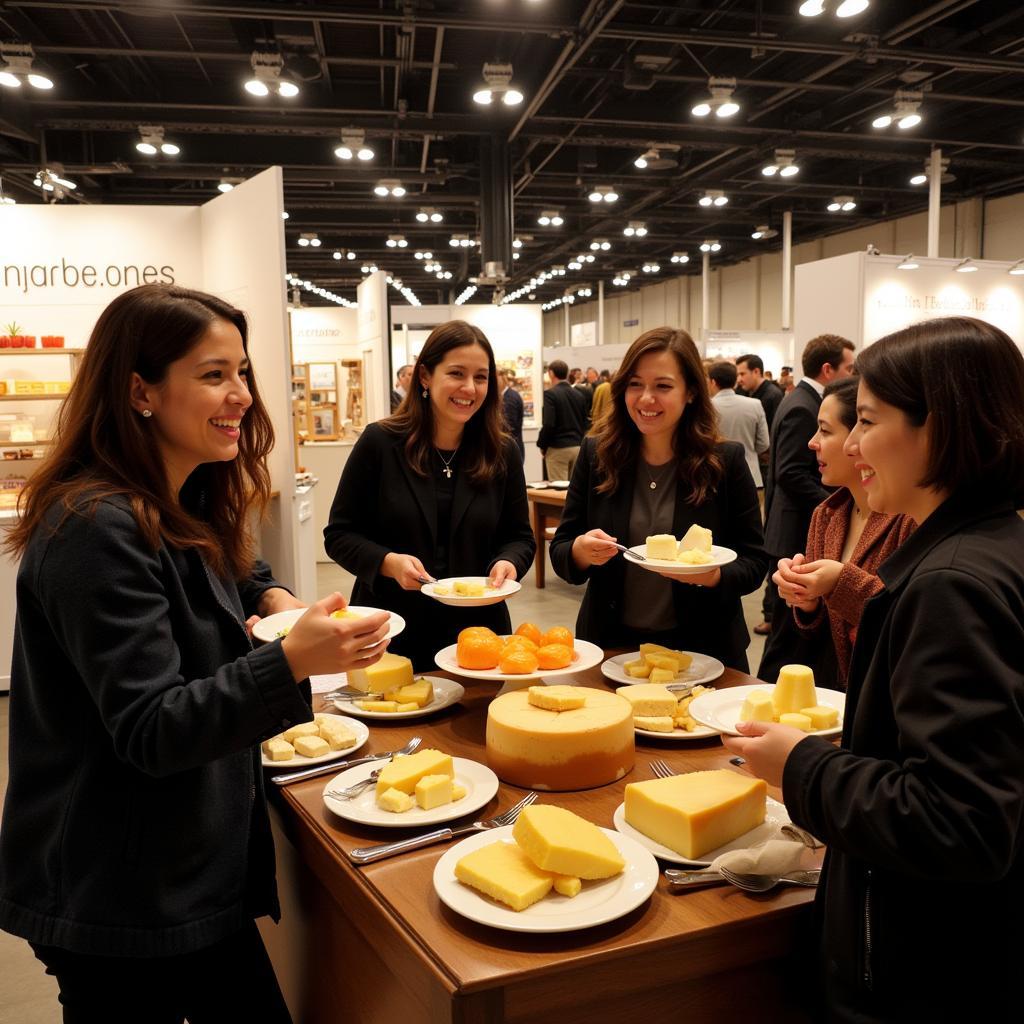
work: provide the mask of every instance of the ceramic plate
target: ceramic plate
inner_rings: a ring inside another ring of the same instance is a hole
[[[381,712],[364,710],[356,706],[353,700],[337,700],[333,703],[340,710],[357,717],[366,719],[399,720],[421,717],[436,712],[457,702],[465,693],[464,688],[458,683],[441,677],[416,675],[416,680],[425,679],[432,683],[434,691],[434,700],[424,707],[415,711],[399,712]],[[367,699],[374,699],[382,695],[367,695]]]
[[[421,593],[446,605],[468,608],[492,605],[506,600],[521,590],[521,583],[507,579],[500,588],[486,589],[487,577],[476,576],[444,578],[433,583],[424,584],[421,588]],[[465,597],[454,594],[455,582],[481,583],[485,585],[485,594],[479,597]],[[446,594],[438,594],[435,589],[439,586],[446,587],[453,592]]]
[[[635,727],[635,735],[642,737],[677,742],[683,742],[710,738],[721,734],[717,730],[709,728],[698,723],[692,731],[687,731],[676,728],[670,733],[647,730]]]
[[[455,912],[475,922],[506,930],[522,932],[563,932],[596,926],[619,918],[644,903],[658,887],[659,869],[654,856],[634,839],[608,829],[601,829],[615,845],[626,861],[625,871],[613,878],[583,882],[581,893],[570,899],[553,892],[519,913],[455,879],[454,868],[457,861],[474,850],[497,841],[512,842],[512,826],[507,826],[468,837],[446,851],[435,867],[433,878],[435,891],[442,902]]]
[[[780,827],[789,822],[790,818],[784,805],[768,796],[766,804],[766,818],[764,823],[727,844],[705,853],[702,859],[688,859],[648,837],[634,828],[625,821],[625,806],[623,802],[614,811],[613,820],[616,829],[625,836],[631,838],[644,847],[660,860],[690,867],[706,867],[719,855],[732,850],[745,849],[766,841],[776,835]]]
[[[693,652],[682,652],[690,654],[693,660],[689,668],[669,685],[677,685],[683,683],[696,685],[713,681],[724,673],[725,667],[723,663],[709,656]],[[633,652],[616,656],[605,661],[601,666],[601,672],[608,679],[621,685],[635,685],[649,682],[649,679],[630,677],[622,667],[626,662],[640,660],[640,652]],[[681,692],[679,696],[685,696],[685,692]]]
[[[254,637],[264,642],[270,642],[286,634],[304,613],[308,609],[291,609],[262,618],[254,626],[252,632]],[[401,633],[405,628],[406,623],[402,616],[391,612],[387,638],[389,639]],[[349,610],[364,616],[370,615],[383,610],[364,606],[349,606]]]
[[[748,694],[757,689],[770,693],[774,690],[774,684],[761,684],[731,687],[699,695],[690,703],[689,714],[703,725],[731,735],[739,735],[736,726],[742,706]],[[841,735],[846,695],[837,691],[815,687],[818,705],[837,708],[839,715],[838,724],[833,728],[815,731],[809,734],[826,738]]]
[[[426,811],[415,805],[409,810],[401,813],[386,811],[377,806],[375,787],[371,786],[352,799],[343,800],[328,796],[328,792],[350,786],[366,778],[381,765],[371,763],[355,766],[332,778],[324,788],[324,802],[329,809],[343,819],[374,826],[397,828],[414,828],[432,825],[467,816],[487,804],[496,793],[499,785],[498,778],[486,765],[456,756],[453,760],[455,782],[467,789],[467,795],[460,800]]]
[[[573,645],[577,656],[571,665],[563,669],[542,670],[529,674],[503,674],[499,669],[487,670],[473,670],[461,668],[458,664],[456,656],[457,645],[453,644],[439,651],[435,657],[435,663],[443,670],[462,677],[492,681],[525,681],[570,675],[590,668],[600,663],[604,656],[603,649],[592,643],[576,639]]]
[[[330,715],[329,717],[348,727],[356,737],[356,744],[343,750],[334,751],[312,758],[303,756],[297,752],[292,759],[285,761],[273,761],[261,753],[263,767],[287,771],[292,770],[297,770],[338,759],[346,758],[362,747],[368,739],[369,731],[366,725],[352,718],[336,715]]]
[[[647,558],[646,549],[646,544],[632,546],[629,550],[644,557],[647,561],[641,562],[635,559],[627,559],[628,563],[647,570],[663,572],[678,576],[700,574],[728,564],[737,559],[737,553],[730,549],[716,545],[712,545],[711,553],[712,561],[699,565],[689,565],[675,561]]]

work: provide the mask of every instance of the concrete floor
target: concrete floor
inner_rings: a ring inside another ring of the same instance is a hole
[[[61,1017],[54,981],[46,975],[26,943],[0,931],[0,1024],[59,1024]],[[537,590],[532,571],[509,609],[515,626],[524,621],[533,621],[544,630],[558,624],[574,626],[583,588],[571,586],[555,576],[548,561],[545,589]],[[347,596],[351,593],[353,577],[332,563],[318,566],[318,598],[335,590]],[[8,697],[0,697],[0,799],[5,794],[7,782],[8,744]],[[749,628],[760,621],[760,591],[744,598],[744,613]],[[763,638],[753,635],[748,654],[750,664],[756,668],[763,648]]]

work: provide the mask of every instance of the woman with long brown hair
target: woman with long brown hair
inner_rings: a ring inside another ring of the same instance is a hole
[[[516,445],[502,429],[500,397],[492,348],[481,330],[463,321],[450,321],[434,328],[415,362],[410,391],[392,417],[366,427],[347,461],[324,533],[327,554],[357,577],[352,596],[353,603],[388,609],[406,617],[407,629],[391,643],[391,651],[410,657],[419,672],[432,668],[436,652],[454,642],[461,628],[482,624],[502,633],[511,631],[506,603],[464,611],[444,606],[419,592],[425,580],[456,576],[487,575],[494,586],[523,576],[533,559],[535,544],[530,526],[522,465]]]
[[[756,491],[740,445],[720,439],[701,360],[687,332],[665,327],[644,333],[631,345],[611,383],[611,404],[594,434],[584,440],[566,499],[565,510],[549,552],[556,572],[572,584],[588,583],[577,623],[577,635],[607,647],[635,647],[641,642],[655,642],[712,655],[729,666],[746,671],[748,636],[739,599],[757,588],[767,568]],[[731,564],[695,575],[667,579],[620,558],[616,542],[629,546],[644,543],[648,535],[670,533],[679,537],[694,523],[712,530],[715,543],[734,549],[739,556]]]
[[[254,650],[246,628],[259,616],[301,605],[255,557],[251,526],[270,495],[265,459],[274,435],[249,365],[245,315],[213,296],[177,287],[148,285],[115,298],[98,320],[57,423],[51,453],[22,493],[20,520],[6,538],[6,550],[20,558],[10,704],[10,776],[0,837],[0,927],[26,939],[58,983],[66,1021],[257,1019],[278,1022],[290,1019],[253,918],[278,912],[273,851],[257,743],[313,715],[299,684],[310,675],[372,664],[385,649],[386,616],[340,621],[329,616],[344,600],[335,594],[311,607],[286,638]]]

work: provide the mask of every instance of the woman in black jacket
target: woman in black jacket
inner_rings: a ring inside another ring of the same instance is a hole
[[[451,321],[433,329],[413,367],[412,388],[395,415],[365,428],[346,462],[324,534],[326,551],[336,562],[357,576],[351,602],[399,612],[406,620],[406,630],[392,641],[391,651],[410,657],[417,671],[430,671],[436,652],[455,642],[460,629],[470,625],[485,625],[502,634],[512,631],[506,603],[462,610],[442,604],[419,592],[427,579],[486,575],[494,586],[523,577],[533,559],[535,544],[529,522],[522,462],[513,441],[502,429],[501,406],[493,352],[481,330],[463,321]]]
[[[866,604],[853,653],[841,746],[779,726],[748,723],[741,727],[748,738],[725,740],[759,776],[780,785],[793,820],[827,842],[828,852],[817,904],[821,927],[820,967],[830,1021],[966,1020],[978,1016],[1003,1016],[1017,1001],[1024,948],[1024,636],[1024,525],[1014,511],[1024,493],[1024,358],[1011,340],[993,325],[964,317],[917,324],[872,344],[859,358],[858,424],[846,444],[857,459],[872,511],[911,516],[919,528],[878,570],[885,589]]]
[[[605,647],[635,647],[644,640],[716,656],[729,666],[746,672],[749,637],[742,614],[741,596],[757,589],[767,569],[757,494],[740,445],[720,440],[702,363],[692,340],[684,331],[664,327],[647,332],[633,343],[614,377],[609,411],[582,446],[550,553],[555,571],[568,582],[588,584],[577,622],[577,635]],[[643,569],[620,555],[614,543],[643,544],[648,535],[670,533],[679,538],[694,523],[710,529],[715,543],[738,551],[735,562],[694,575],[667,578]]]
[[[245,315],[211,295],[153,284],[127,292],[109,305],[97,323],[60,416],[51,453],[24,490],[20,520],[7,538],[7,549],[20,557],[10,704],[10,776],[0,836],[0,927],[26,939],[58,983],[66,1021],[290,1020],[253,918],[279,914],[274,877],[274,855],[257,743],[313,716],[298,684],[310,674],[372,664],[384,650],[385,615],[340,622],[329,613],[345,604],[338,594],[318,602],[284,639],[253,650],[246,626],[262,615],[301,605],[254,556],[250,525],[270,495],[265,457],[273,442],[272,428],[248,366]]]

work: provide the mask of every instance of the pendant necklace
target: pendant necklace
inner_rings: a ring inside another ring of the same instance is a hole
[[[457,454],[458,449],[455,449],[447,461],[441,453],[440,449],[434,448],[438,455],[444,466],[441,472],[450,480],[452,476],[451,464]]]
[[[657,489],[658,485],[650,470],[650,466],[645,462],[644,463],[645,471],[649,479],[649,486],[652,491]],[[660,465],[657,469],[662,469]]]

